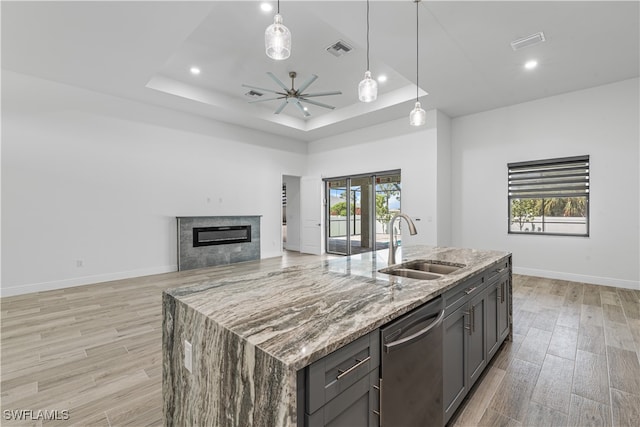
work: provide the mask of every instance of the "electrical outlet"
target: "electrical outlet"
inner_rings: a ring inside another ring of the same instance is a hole
[[[185,368],[190,372],[192,372],[192,347],[191,343],[185,340],[184,345],[184,360]]]
[[[80,260],[76,260],[76,267],[78,268],[82,268],[84,264],[83,260],[79,259]]]

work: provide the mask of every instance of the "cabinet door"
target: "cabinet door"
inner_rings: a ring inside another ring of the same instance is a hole
[[[497,289],[498,293],[497,298],[497,322],[498,338],[500,343],[508,336],[510,327],[509,320],[511,289],[511,280],[510,275],[506,274],[501,277],[497,285]]]
[[[305,425],[308,427],[370,427],[379,426],[379,396],[377,387],[379,382],[379,369],[374,369],[371,373],[358,381],[350,387],[342,392],[312,415],[306,415],[306,421]]]
[[[467,305],[463,305],[444,319],[443,382],[443,396],[444,422],[446,423],[453,414],[466,394],[467,390],[467,377],[465,369],[465,354],[467,350],[467,309]]]
[[[469,344],[468,345],[467,370],[469,374],[468,383],[470,387],[478,378],[486,366],[486,327],[485,323],[486,315],[486,292],[483,292],[471,300],[469,304],[470,330],[468,337]]]
[[[487,314],[486,325],[486,346],[488,354],[487,358],[489,361],[498,349],[501,342],[500,338],[499,319],[500,314],[499,309],[500,301],[501,297],[499,280],[488,285],[486,299],[486,310]]]

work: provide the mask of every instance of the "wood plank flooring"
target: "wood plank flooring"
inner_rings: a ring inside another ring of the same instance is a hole
[[[209,269],[158,275],[5,298],[0,299],[1,338],[0,391],[3,426],[75,425],[80,426],[162,426],[161,365],[161,291],[184,281],[199,281],[208,278]],[[527,426],[640,426],[640,291],[514,275],[514,341],[505,343],[451,422],[451,426],[502,425]],[[15,421],[6,419],[6,411],[13,410],[69,410],[69,421]],[[243,264],[240,268],[250,271],[315,261],[318,257],[290,254],[284,257]]]
[[[513,292],[513,304],[514,340],[504,344],[462,406],[449,424],[455,427],[477,426],[640,426],[640,291],[524,276],[514,275]]]

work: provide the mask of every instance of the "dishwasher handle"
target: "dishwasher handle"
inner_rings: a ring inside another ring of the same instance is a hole
[[[432,323],[423,329],[407,337],[383,345],[384,350],[387,354],[399,348],[403,347],[412,343],[418,340],[422,337],[426,335],[433,329],[441,325],[443,321],[444,317],[445,310],[443,308]]]

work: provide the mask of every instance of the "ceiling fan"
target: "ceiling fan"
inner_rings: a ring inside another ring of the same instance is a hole
[[[279,114],[290,103],[295,105],[302,113],[306,118],[311,115],[302,104],[303,102],[334,110],[335,107],[330,105],[318,102],[307,98],[334,95],[341,95],[342,91],[333,91],[310,93],[302,93],[319,77],[313,74],[297,89],[294,88],[294,80],[298,74],[294,71],[290,71],[289,76],[291,79],[291,87],[290,89],[283,83],[271,72],[266,72],[276,83],[283,91],[267,89],[244,84],[241,85],[248,88],[271,93],[278,95],[274,97],[250,101],[248,103],[254,103],[282,99],[283,101],[273,114]]]

